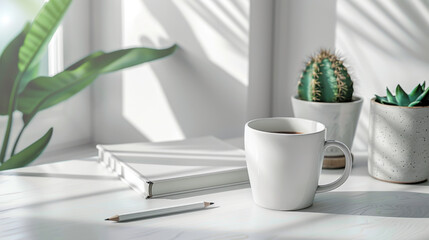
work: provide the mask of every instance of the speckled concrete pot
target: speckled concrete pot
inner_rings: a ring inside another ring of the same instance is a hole
[[[429,107],[403,107],[381,104],[372,99],[371,101],[370,116],[368,170],[370,175],[377,179],[390,182],[401,183],[415,183],[427,180],[429,175]]]
[[[294,115],[295,117],[307,119],[323,123],[327,129],[327,139],[340,141],[347,145],[351,149],[361,109],[363,101],[361,97],[354,97],[352,102],[331,103],[323,102],[313,102],[297,99],[299,98],[296,96],[291,97]],[[328,148],[325,153],[325,157],[323,165],[323,168],[339,168],[344,167],[345,163],[344,156],[342,152],[335,148]]]

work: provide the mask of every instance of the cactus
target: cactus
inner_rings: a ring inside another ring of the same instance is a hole
[[[347,71],[347,68],[343,65],[343,61],[339,59],[336,55],[327,50],[322,49],[320,53],[310,59],[305,68],[300,78],[298,85],[298,96],[301,100],[321,102],[348,102],[352,101],[353,89],[353,82]]]
[[[376,101],[383,104],[401,106],[412,107],[425,106],[429,106],[429,88],[425,89],[425,81],[423,84],[419,84],[408,94],[404,91],[400,85],[398,84],[396,88],[396,96],[393,95],[387,87],[386,90],[387,95],[385,97],[381,97],[375,94]]]

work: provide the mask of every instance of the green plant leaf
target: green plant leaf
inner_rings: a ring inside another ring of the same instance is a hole
[[[66,70],[73,70],[84,64],[84,63],[90,61],[88,60],[94,59],[94,58],[104,54],[106,54],[102,51],[96,51],[85,57],[81,59],[75,63],[69,66]]]
[[[6,115],[8,112],[9,102],[14,82],[19,72],[18,65],[19,58],[18,57],[19,50],[23,43],[26,35],[30,28],[30,24],[27,23],[24,28],[7,46],[3,52],[0,58],[0,115]]]
[[[37,158],[43,151],[46,147],[50,140],[52,136],[53,130],[53,128],[50,128],[46,134],[38,140],[20,152],[13,156],[8,160],[0,166],[0,171],[10,169],[26,166],[27,165]]]
[[[419,105],[420,104],[422,103],[419,101],[415,101],[411,103],[407,106],[410,107],[414,107]]]
[[[35,115],[39,111],[57,104],[71,97],[89,85],[101,74],[111,72],[161,58],[169,55],[173,53],[177,46],[173,45],[174,46],[164,49],[134,48],[121,50],[109,53],[101,53],[103,52],[94,53],[73,65],[67,70],[52,77],[39,77],[30,82],[22,93],[18,96],[18,110],[24,114],[23,118],[24,122],[29,122]]]
[[[386,90],[388,102],[394,105],[397,105],[397,101],[395,97],[393,95],[387,87]]]
[[[425,80],[422,85],[422,89],[425,90]]]
[[[143,63],[152,61],[161,58],[165,57],[173,53],[177,48],[176,44],[168,48],[163,49],[141,48],[134,48],[118,50],[113,52],[103,54],[93,58],[88,61],[90,66],[88,71],[93,71],[101,74],[113,72],[119,70],[137,65]]]
[[[28,68],[32,67],[39,62],[49,42],[56,30],[63,16],[71,2],[71,0],[51,0],[45,3],[32,23],[29,31],[22,46],[19,51],[19,60],[18,67],[21,72],[25,72]]]
[[[396,104],[394,104],[389,102],[387,98],[388,97],[383,97],[376,95],[375,94],[376,100],[376,101],[383,104],[394,105]]]
[[[80,76],[69,71],[65,71],[52,77],[40,77],[33,80],[18,98],[18,110],[23,112],[23,118],[24,124],[28,124],[39,111],[50,107],[68,99],[92,83],[96,79],[97,75],[91,75],[84,77]]]
[[[18,93],[21,93],[24,89],[25,87],[29,82],[37,77],[39,73],[40,66],[40,62],[36,64],[28,69],[27,70],[24,74],[21,81],[18,91]]]
[[[396,90],[396,99],[399,106],[407,106],[411,103],[410,102],[408,95],[405,92],[398,83]]]
[[[427,88],[417,99],[408,105],[409,107],[420,106],[428,106],[429,104],[429,88]]]
[[[424,91],[424,90],[420,84],[418,84],[410,93],[408,96],[409,97],[409,101],[412,102],[416,100]]]
[[[380,103],[381,103],[383,99],[384,99],[388,100],[387,99],[386,97],[382,97],[375,94],[376,101]]]

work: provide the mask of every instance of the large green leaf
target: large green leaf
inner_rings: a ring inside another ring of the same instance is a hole
[[[24,74],[21,80],[20,85],[18,89],[18,93],[21,93],[24,89],[27,84],[32,80],[39,76],[40,62],[33,65],[24,73]]]
[[[19,60],[18,67],[21,72],[25,72],[30,66],[35,64],[39,62],[41,57],[49,42],[56,30],[63,16],[71,2],[71,0],[50,0],[44,4],[42,8],[32,23],[30,30],[26,36],[24,43],[21,48],[19,52]]]
[[[8,160],[0,166],[0,171],[10,169],[26,166],[27,165],[37,158],[43,151],[46,147],[50,140],[52,136],[53,130],[53,128],[50,128],[46,134],[38,140],[20,152],[13,156]]]
[[[18,57],[19,50],[23,43],[26,35],[30,28],[30,24],[28,22],[23,30],[14,38],[8,45],[3,52],[0,58],[0,115],[5,115],[8,113],[9,101],[11,94],[14,82],[19,72],[18,65],[19,58]]]
[[[137,65],[143,63],[152,61],[157,59],[162,58],[171,54],[177,49],[177,44],[170,47],[163,49],[141,48],[137,48],[125,49],[119,50],[101,55],[95,58],[90,60],[91,70],[100,74],[113,72],[119,70]]]
[[[18,98],[18,110],[23,112],[23,117],[24,125],[31,121],[34,116],[41,110],[48,108],[61,102],[71,97],[92,83],[96,79],[97,75],[90,75],[83,77],[70,71],[66,71],[51,77],[39,77],[32,81]]]
[[[75,63],[69,66],[66,70],[73,70],[77,68],[83,64],[94,58],[104,54],[106,54],[102,51],[97,51],[95,52],[94,52],[89,55],[88,56],[81,59]]]
[[[161,58],[169,55],[173,53],[177,46],[173,45],[174,46],[164,49],[134,48],[121,50],[109,53],[104,53],[100,52],[94,53],[68,68],[67,70],[52,77],[39,77],[30,82],[18,98],[18,110],[24,113],[24,122],[29,122],[37,112],[57,104],[71,97],[90,84],[95,80],[98,75],[118,70]]]

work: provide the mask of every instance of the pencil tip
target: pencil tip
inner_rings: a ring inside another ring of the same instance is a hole
[[[105,221],[110,220],[109,218],[106,218]]]
[[[215,202],[210,202],[210,205],[213,205],[214,203]]]

